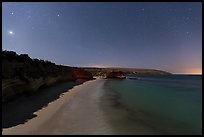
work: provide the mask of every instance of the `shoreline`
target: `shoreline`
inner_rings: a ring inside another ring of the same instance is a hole
[[[38,135],[88,135],[125,134],[142,134],[146,135],[157,134],[155,135],[164,134],[196,134],[200,133],[200,129],[195,129],[191,127],[187,123],[184,127],[182,124],[172,117],[167,115],[157,115],[157,111],[149,111],[148,107],[143,109],[143,105],[136,108],[130,106],[125,102],[121,100],[121,96],[120,92],[114,92],[118,89],[111,86],[115,82],[110,83],[105,79],[95,79],[93,80],[87,81],[82,84],[76,86],[63,94],[56,100],[52,102],[47,106],[41,110],[38,111],[34,114],[39,115],[35,118],[30,120],[26,123],[15,127],[3,130],[3,135],[13,134]],[[117,81],[116,85],[121,84]],[[169,118],[173,118],[170,122]],[[168,125],[165,124],[168,122]],[[158,120],[162,119],[162,121]]]
[[[51,86],[46,88],[41,89],[37,92],[32,94],[33,95],[25,96],[21,96],[18,98],[9,102],[2,104],[2,128],[8,128],[16,126],[20,124],[24,124],[27,121],[37,116],[36,115],[34,112],[38,111],[47,106],[49,103],[54,101],[60,98],[60,97],[63,93],[67,92],[75,86],[79,85],[84,83],[86,81],[77,81],[73,82],[69,81],[71,82],[62,82]]]
[[[3,128],[2,131],[2,135],[16,134],[47,134],[42,131],[42,133],[38,132],[40,126],[41,127],[47,128],[41,125],[48,122],[49,123],[48,121],[55,119],[54,115],[58,115],[59,112],[68,106],[73,102],[79,106],[83,105],[84,103],[79,105],[77,100],[84,98],[84,97],[84,95],[80,97],[79,93],[82,94],[88,93],[90,91],[87,91],[93,88],[90,86],[95,86],[95,82],[96,83],[104,80],[100,79],[97,78],[97,79],[87,81],[79,85],[74,86],[71,90],[70,88],[69,91],[62,94],[60,96],[57,100],[51,102],[45,107],[41,109],[34,113],[36,115],[38,115],[34,118],[29,120],[23,124],[18,125],[10,128]],[[89,98],[88,96],[95,96],[90,93],[90,95],[88,95],[85,98]],[[90,107],[88,105],[92,104],[92,102],[89,103],[86,107]],[[101,112],[96,114],[102,116]],[[62,133],[55,133],[58,134],[64,134]],[[95,106],[90,106],[93,107],[97,107]],[[93,97],[91,97],[92,100]],[[77,109],[76,109],[77,111],[79,110]],[[81,124],[83,122],[82,120]],[[82,92],[84,91],[85,93]],[[96,97],[98,96],[97,94]],[[71,117],[70,120],[71,122]]]

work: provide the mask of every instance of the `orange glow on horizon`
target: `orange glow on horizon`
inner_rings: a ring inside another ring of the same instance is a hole
[[[185,69],[180,72],[177,73],[188,74],[201,74],[202,76],[202,68],[191,68],[189,69]]]

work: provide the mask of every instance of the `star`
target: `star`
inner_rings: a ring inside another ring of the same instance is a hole
[[[27,15],[27,20],[31,19],[31,18],[30,14],[28,17]]]
[[[9,14],[13,15],[15,13],[12,12]]]
[[[187,35],[191,33],[190,32],[186,32]]]
[[[190,22],[190,17],[183,17],[184,23],[187,24],[188,24],[189,20]]]
[[[9,34],[12,35],[15,33],[13,31],[9,31]]]
[[[144,11],[146,9],[143,8],[140,10]]]
[[[58,14],[57,16],[59,17],[61,15]]]

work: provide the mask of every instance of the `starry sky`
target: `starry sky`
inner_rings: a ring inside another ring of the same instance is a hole
[[[17,3],[13,2],[3,2],[2,7],[2,49],[15,51],[19,54],[27,54],[32,58],[37,58],[51,61],[60,64],[71,66],[113,67],[147,68],[154,69],[158,69],[174,73],[202,73],[202,3],[196,2],[185,3],[161,2],[149,3],[151,2],[119,3],[102,2],[92,3],[87,2],[83,3],[66,2],[68,3],[58,2],[37,2],[33,3],[29,2],[21,2]]]

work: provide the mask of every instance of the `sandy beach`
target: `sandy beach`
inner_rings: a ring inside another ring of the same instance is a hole
[[[102,111],[99,106],[99,99],[103,93],[100,90],[105,80],[99,79],[94,80],[88,81],[80,85],[76,86],[72,89],[65,93],[58,99],[48,104],[48,106],[36,112],[37,117],[27,121],[26,123],[22,124],[9,128],[3,129],[3,135],[15,134],[16,135],[21,134],[25,135],[26,134],[33,134],[37,135],[42,134],[52,134],[50,135],[59,134],[112,134],[111,128],[108,123]]]

